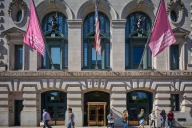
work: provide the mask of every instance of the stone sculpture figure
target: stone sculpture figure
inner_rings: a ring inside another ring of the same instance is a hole
[[[139,17],[136,21],[135,26],[136,24],[137,32],[140,34],[144,33],[143,32],[142,26],[145,19],[145,16],[143,19],[142,15],[139,15]]]

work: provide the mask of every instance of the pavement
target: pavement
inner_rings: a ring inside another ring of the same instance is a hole
[[[0,128],[42,128],[40,126],[38,127],[28,127],[14,126],[6,127],[0,126]],[[87,126],[83,127],[74,127],[77,128],[108,128],[106,127],[102,127],[104,126],[100,127],[95,126],[89,127],[85,127]],[[66,128],[66,126],[62,125],[64,126],[52,126],[52,128]],[[126,127],[129,128],[138,128],[138,126],[129,126],[131,127]],[[192,126],[188,126],[190,127],[175,127],[178,128],[192,128]],[[144,128],[151,128],[149,126],[145,126]],[[116,128],[124,128],[122,127],[113,127]],[[153,128],[153,127],[152,126],[152,128]]]

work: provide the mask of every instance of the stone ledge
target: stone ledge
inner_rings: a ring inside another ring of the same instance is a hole
[[[153,77],[172,77],[176,78],[185,77],[192,77],[192,71],[150,71],[137,70],[133,71],[123,71],[119,72],[109,71],[81,71],[77,72],[61,71],[33,71],[10,71],[0,72],[0,78],[11,77],[28,77],[26,78],[33,77],[70,77],[107,77],[148,77],[146,78]]]

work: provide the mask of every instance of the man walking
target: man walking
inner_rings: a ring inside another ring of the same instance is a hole
[[[44,124],[43,128],[45,128],[46,125],[48,128],[52,128],[51,125],[50,127],[48,123],[51,119],[50,115],[47,111],[46,113],[46,109],[43,109],[43,113],[42,117]]]
[[[68,113],[69,113],[68,117],[68,121],[67,128],[74,128],[75,125],[74,120],[74,114],[72,112],[72,108],[68,108]]]

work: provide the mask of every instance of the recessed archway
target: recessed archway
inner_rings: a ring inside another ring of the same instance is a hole
[[[67,109],[67,94],[65,92],[54,90],[50,90],[52,91],[48,91],[41,93],[41,110],[46,109],[49,113],[51,117],[51,121],[49,121],[49,124],[52,125],[64,125],[65,123],[65,113]],[[42,116],[42,113],[41,114]]]
[[[90,92],[84,93],[84,126],[105,126],[107,123],[106,115],[109,113],[110,109],[110,94],[106,92],[100,91],[92,91]]]
[[[129,125],[139,125],[139,121],[138,116],[140,112],[141,109],[144,109],[146,122],[145,123],[145,124],[149,124],[148,119],[149,121],[149,115],[153,107],[153,94],[151,92],[140,90],[136,90],[134,91],[128,92],[127,95],[127,108],[129,115]]]

